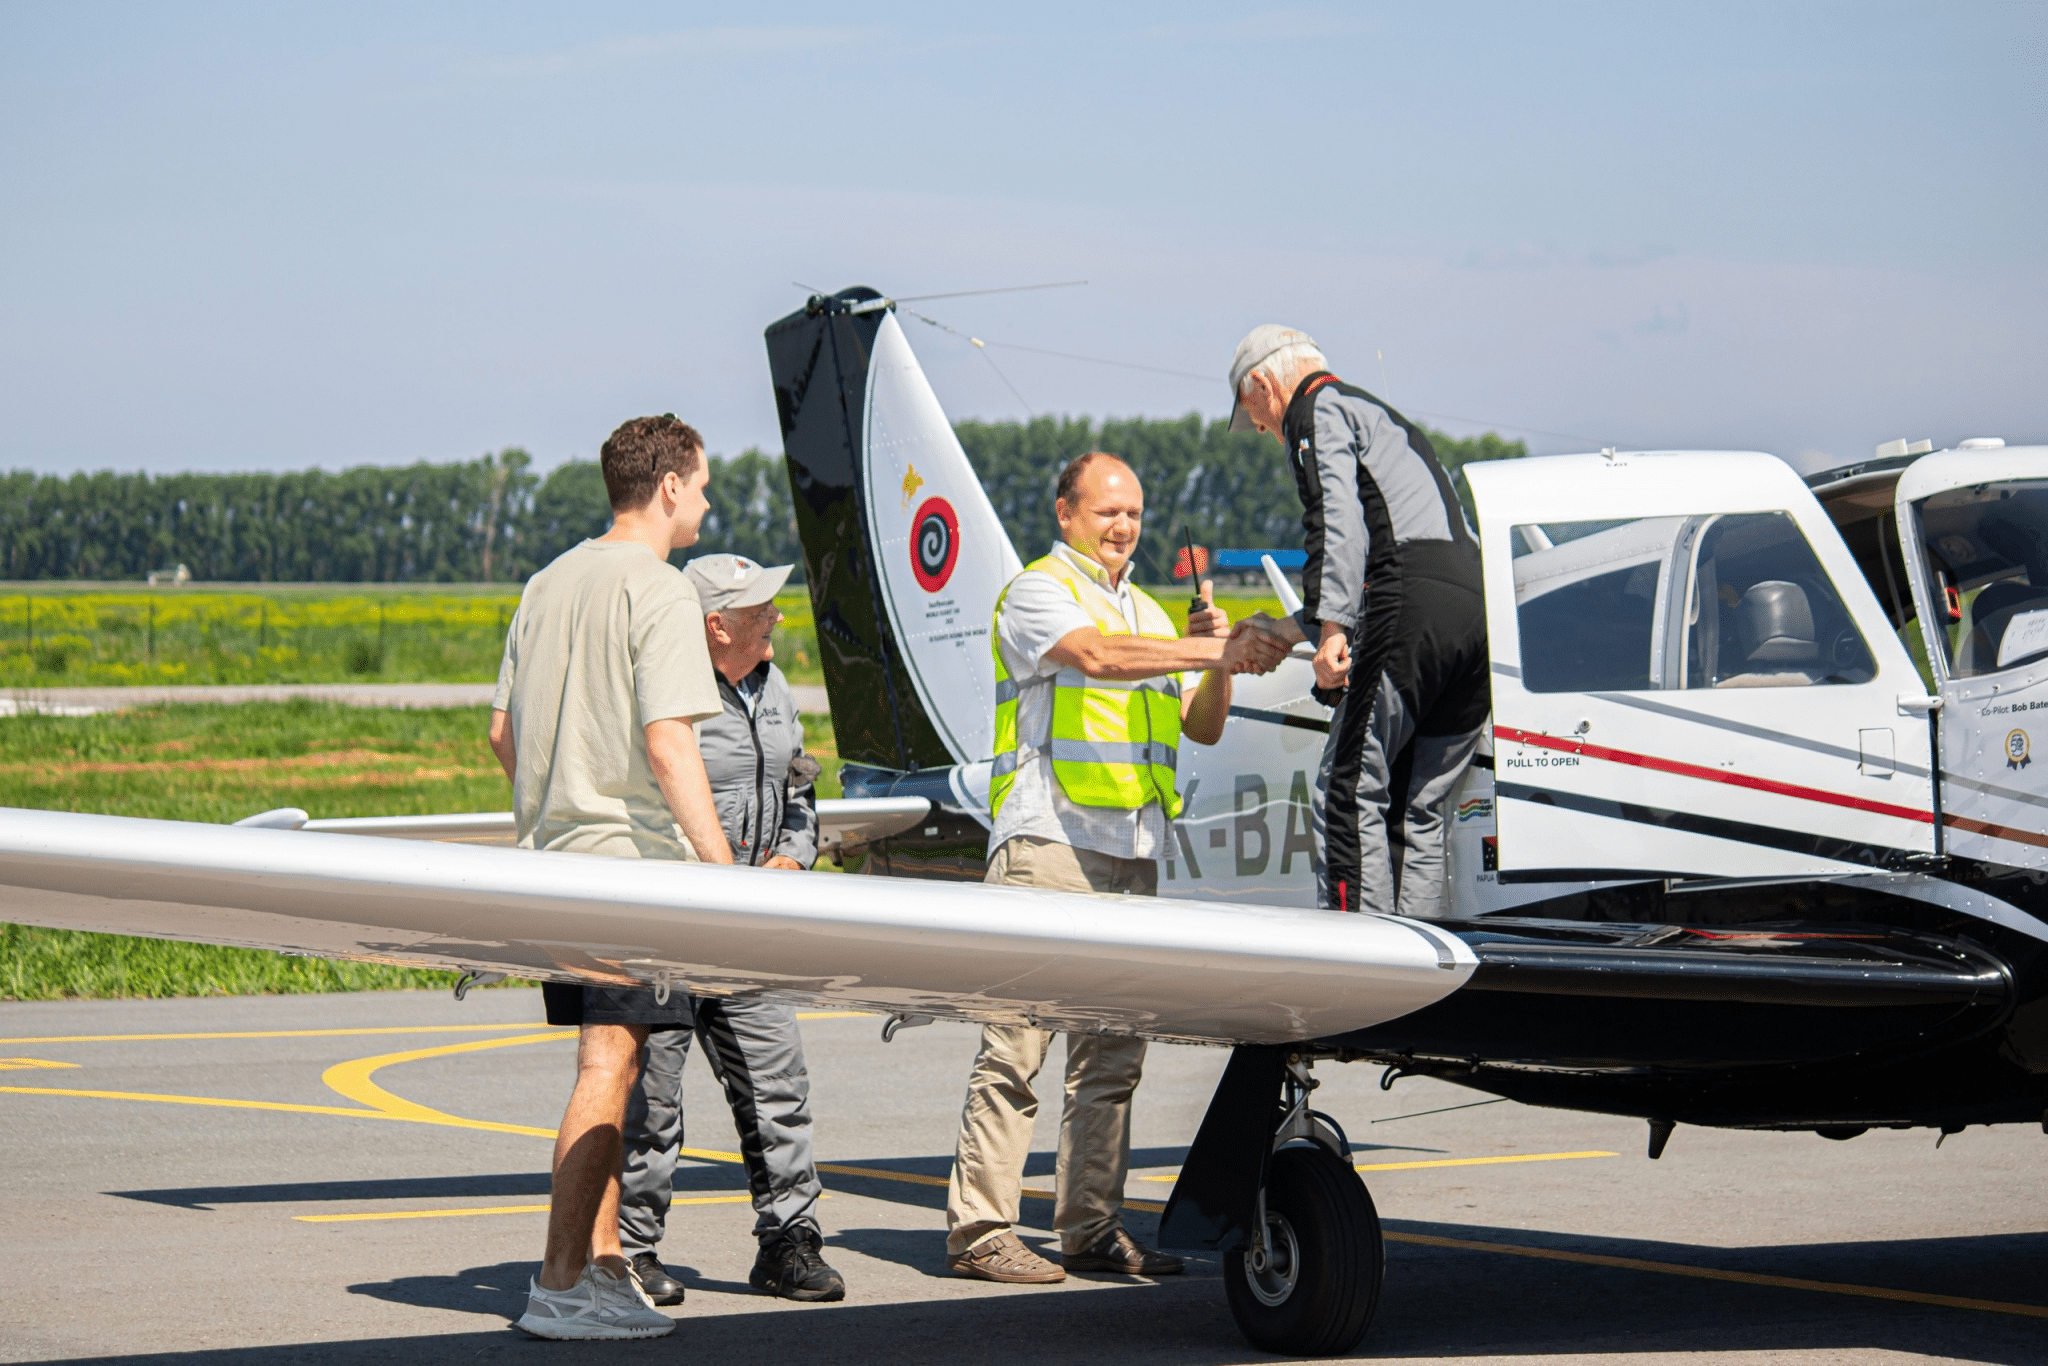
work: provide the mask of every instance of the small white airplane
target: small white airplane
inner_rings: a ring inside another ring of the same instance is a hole
[[[331,823],[274,812],[243,828],[30,811],[0,812],[0,919],[531,978],[754,994],[918,1017],[1013,1022],[1235,1046],[1162,1221],[1163,1244],[1220,1250],[1234,1319],[1257,1346],[1312,1355],[1348,1351],[1370,1325],[1384,1265],[1377,1219],[1338,1122],[1309,1108],[1315,1060],[1371,1061],[1528,1102],[1647,1118],[1654,1158],[1678,1123],[1807,1130],[1844,1140],[1871,1128],[2048,1121],[2048,787],[2031,759],[2032,712],[2048,708],[2048,448],[1906,448],[1808,482],[1759,453],[1609,452],[1474,466],[1494,678],[1493,743],[1459,793],[1452,845],[1454,918],[1432,923],[1311,908],[1306,849],[1306,786],[1327,725],[1301,661],[1239,684],[1223,743],[1182,749],[1187,808],[1157,901],[969,885],[983,868],[993,686],[987,635],[994,596],[1020,564],[882,296],[858,288],[812,300],[768,329],[768,348],[848,798],[825,813],[849,865],[887,880],[523,853],[440,841],[504,838],[503,815]],[[1926,646],[1925,680],[1898,633],[1911,628]]]

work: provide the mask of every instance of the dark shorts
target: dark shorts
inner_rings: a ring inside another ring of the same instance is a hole
[[[549,981],[542,984],[547,1024],[558,1026],[580,1026],[584,1024],[634,1024],[656,1029],[691,1029],[695,1021],[687,992],[679,988],[672,990],[665,1004],[657,1004],[653,989],[580,986]]]

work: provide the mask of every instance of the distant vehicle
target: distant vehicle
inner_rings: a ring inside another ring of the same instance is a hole
[[[992,711],[991,605],[1019,562],[882,295],[856,288],[817,298],[767,329],[770,360],[848,799],[834,818],[851,867],[899,876],[834,878],[353,837],[431,829],[291,831],[27,811],[0,812],[0,919],[487,973],[750,994],[925,1016],[1235,1045],[1162,1220],[1163,1243],[1221,1250],[1235,1321],[1256,1345],[1311,1355],[1347,1351],[1370,1324],[1384,1267],[1378,1222],[1337,1121],[1310,1108],[1316,1061],[1368,1061],[1532,1103],[1646,1118],[1654,1158],[1679,1123],[1859,1134],[1870,1128],[2036,1122],[2048,1117],[2048,792],[2031,750],[2048,704],[2048,447],[1903,453],[1806,481],[1761,453],[1611,452],[1467,466],[1479,514],[1494,680],[1492,746],[1456,798],[1451,839],[1456,918],[1432,923],[1310,907],[1306,785],[1328,725],[1300,660],[1239,684],[1222,743],[1181,751],[1186,805],[1157,901],[982,886]],[[476,818],[448,817],[442,837],[479,839]]]

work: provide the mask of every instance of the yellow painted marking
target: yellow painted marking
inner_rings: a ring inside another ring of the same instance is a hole
[[[573,1031],[554,1031],[363,1058],[331,1068],[322,1077],[330,1087],[371,1107],[363,1109],[149,1093],[1,1086],[0,1093],[47,1095],[265,1110],[420,1123],[555,1138],[555,1130],[466,1119],[409,1102],[376,1086],[368,1077],[378,1068],[400,1062],[506,1046],[571,1039]],[[1389,1231],[1383,1235],[1388,1241],[1755,1285],[2048,1319],[2048,1306],[1987,1300],[1559,1250]],[[340,1215],[295,1216],[304,1222],[340,1222],[541,1212],[547,1205]],[[1367,1165],[1358,1170],[1393,1170],[1603,1157],[1617,1154],[1590,1151]],[[207,1037],[284,1037],[329,1034],[415,1032],[404,1028],[227,1035],[89,1036],[73,1039],[12,1040],[7,1042],[38,1042]],[[818,1170],[902,1183],[935,1186],[949,1185],[946,1178],[821,1162]],[[739,1154],[685,1147],[679,1154],[701,1160],[738,1163]],[[678,1204],[739,1203],[751,1196],[684,1198]],[[1164,1204],[1127,1198],[1126,1206],[1148,1212],[1163,1212]],[[1020,1193],[1030,1199],[1053,1200],[1053,1192],[1027,1188]],[[437,1028],[487,1029],[523,1026],[462,1026]]]
[[[550,1032],[453,1044],[357,1059],[332,1066],[322,1074],[322,1081],[333,1090],[383,1116],[415,1122],[554,1139],[556,1130],[462,1118],[409,1101],[382,1089],[371,1078],[371,1074],[385,1066],[424,1059],[533,1043],[572,1040],[578,1037],[574,1031],[556,1030]]]
[[[43,1043],[110,1042],[350,1036],[363,1035],[541,1029],[549,1027],[543,1023],[437,1025],[294,1030],[193,1033],[125,1034],[77,1036],[41,1036],[17,1038],[0,1038],[0,1045]]]
[[[1385,1232],[1386,1240],[1460,1250],[1480,1251],[1734,1283],[1794,1289],[2048,1319],[2048,1306],[1985,1300],[1886,1288],[1855,1285],[1526,1246],[1456,1239],[1427,1235]]]
[[[1404,1170],[1603,1158],[1619,1156],[1613,1151],[1583,1151],[1540,1154],[1511,1155],[1460,1159],[1429,1160],[1376,1164],[1358,1164],[1354,1169],[1360,1172]],[[1138,1179],[1151,1182],[1174,1182],[1178,1174],[1145,1176]]]
[[[75,1063],[22,1057],[15,1058],[0,1058],[0,1070],[77,1069],[80,1065]]]
[[[401,1116],[361,1109],[220,1098],[186,1096],[169,1094],[11,1086],[0,1086],[0,1093],[29,1094],[192,1105],[330,1115],[361,1119],[397,1119]]]
[[[949,1179],[916,1173],[904,1173],[866,1167],[839,1164],[817,1163],[818,1171],[906,1183],[942,1187],[950,1186]],[[1040,1195],[1045,1193],[1026,1190],[1026,1195]],[[710,1154],[723,1161],[726,1155]]]
[[[539,1213],[548,1212],[550,1204],[537,1205],[337,1214],[292,1216],[298,1222],[329,1223]],[[673,1198],[671,1205],[703,1205],[752,1202],[749,1194],[732,1196]]]

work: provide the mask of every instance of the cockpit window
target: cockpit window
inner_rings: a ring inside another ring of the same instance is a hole
[[[2048,481],[2018,480],[1995,482],[1944,491],[1914,504],[1927,561],[1927,579],[1941,605],[1935,620],[1947,628],[1938,632],[1952,677],[1977,677],[2037,661],[2048,654]]]
[[[1532,692],[1624,691],[1806,686],[1865,683],[1876,674],[1873,657],[1846,606],[1789,513],[1767,512],[1639,519],[1569,526],[1517,526],[1514,564],[1523,684]]]

